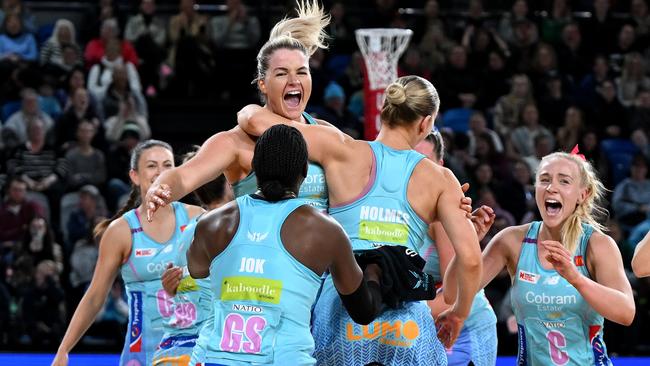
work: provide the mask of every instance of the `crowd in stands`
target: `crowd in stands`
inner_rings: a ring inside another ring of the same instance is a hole
[[[130,152],[139,141],[152,137],[149,105],[153,99],[213,98],[240,106],[257,101],[251,81],[255,72],[255,54],[271,26],[294,6],[293,2],[278,2],[278,11],[264,13],[259,5],[227,0],[221,12],[203,12],[200,5],[225,3],[189,0],[171,1],[175,14],[160,14],[155,0],[143,0],[132,10],[110,0],[91,2],[81,24],[60,18],[53,24],[40,24],[22,0],[4,0],[0,11],[0,187],[4,196],[0,204],[0,348],[23,346],[38,350],[52,350],[59,342],[68,320],[91,278],[97,256],[97,239],[91,234],[94,224],[118,210],[130,189],[128,174]],[[398,76],[414,74],[430,79],[441,95],[441,109],[436,124],[446,143],[445,163],[462,182],[471,182],[470,194],[475,205],[491,205],[498,217],[484,243],[503,228],[538,220],[533,188],[535,171],[542,157],[555,150],[570,151],[575,147],[598,167],[600,178],[610,190],[608,227],[620,246],[628,269],[634,247],[650,228],[650,26],[648,0],[538,1],[422,1],[368,0],[360,2],[324,1],[331,14],[329,50],[316,52],[309,62],[314,86],[308,110],[354,137],[363,136],[363,59],[356,45],[354,30],[367,27],[396,27],[413,29],[413,37],[398,65]],[[606,340],[614,352],[641,353],[650,341],[639,329],[650,324],[650,282],[633,281],[638,298],[637,319],[631,328],[614,330],[611,334],[625,333],[627,341]],[[120,344],[128,311],[121,286],[117,281],[93,332]],[[506,276],[487,290],[500,317],[504,348],[512,352],[517,346],[513,328]],[[398,11],[406,3],[413,11]]]

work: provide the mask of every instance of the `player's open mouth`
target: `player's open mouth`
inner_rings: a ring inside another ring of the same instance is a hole
[[[562,208],[562,204],[559,201],[551,199],[544,200],[546,212],[549,216],[555,216],[559,214]]]
[[[301,91],[297,90],[292,90],[287,92],[284,96],[284,100],[287,106],[291,108],[295,108],[299,106],[302,98],[302,94]]]

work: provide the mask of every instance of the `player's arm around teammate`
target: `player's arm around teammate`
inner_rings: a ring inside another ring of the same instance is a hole
[[[632,267],[635,274],[638,278],[650,276],[650,233],[649,231],[637,246],[636,245],[634,256],[632,260]]]
[[[459,183],[451,171],[423,159],[415,168],[409,182],[408,201],[427,223],[439,219],[452,240],[457,257],[459,276],[455,278],[460,289],[453,307],[440,316],[439,324],[445,336],[441,337],[446,345],[453,343],[470,311],[473,298],[477,291],[481,268],[480,252],[476,232],[468,220],[463,220],[458,204],[463,196]],[[255,135],[276,124],[287,124],[299,129],[307,142],[310,159],[322,165],[325,170],[331,205],[351,200],[350,187],[363,187],[367,184],[374,158],[368,142],[355,140],[332,127],[302,125],[255,106],[246,106],[238,115],[239,126],[249,133]],[[382,112],[382,129],[377,139],[380,143],[399,149],[412,149],[430,133],[437,110],[438,99],[436,90],[429,82],[417,77],[403,77],[387,88],[387,95],[396,94],[395,103],[385,102]],[[424,101],[425,109],[407,112],[404,118],[390,110],[410,108],[410,102],[406,103],[406,88]]]

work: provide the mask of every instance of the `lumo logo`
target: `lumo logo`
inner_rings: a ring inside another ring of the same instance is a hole
[[[346,323],[346,338],[348,341],[375,340],[381,343],[393,346],[406,347],[410,347],[414,340],[418,338],[420,331],[418,324],[412,320],[408,320],[403,323],[400,319],[395,321],[376,321],[368,325],[361,325],[351,322]]]

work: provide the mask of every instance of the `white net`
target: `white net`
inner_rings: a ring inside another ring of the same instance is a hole
[[[368,29],[360,29],[355,32],[357,42],[364,58],[371,90],[384,89],[397,78],[397,64],[400,57],[407,47],[413,32],[409,29],[387,28],[370,28]]]

